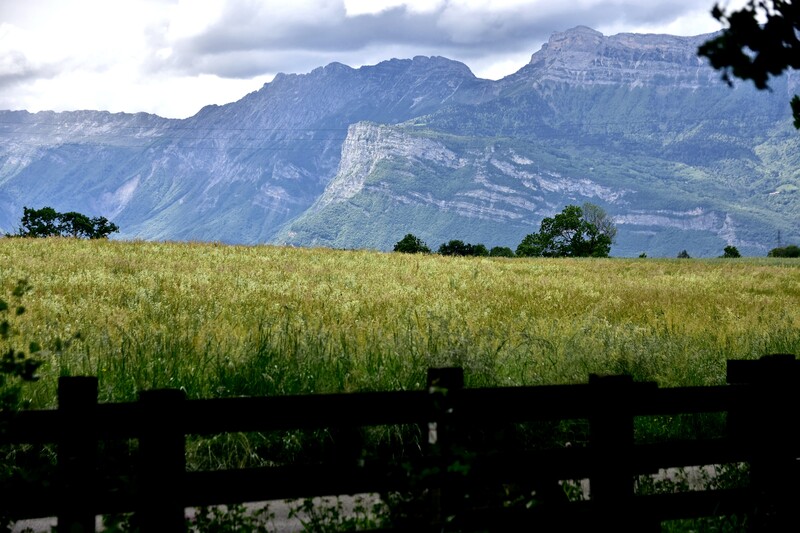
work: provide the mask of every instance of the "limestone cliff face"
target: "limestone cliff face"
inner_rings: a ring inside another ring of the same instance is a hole
[[[696,88],[719,84],[719,74],[697,55],[697,48],[712,35],[682,37],[650,34],[646,35],[624,33],[612,36],[606,36],[587,27],[578,27],[565,32],[554,33],[546,44],[537,52],[533,54],[529,63],[516,75],[533,83],[553,82],[564,83],[575,86],[586,86],[598,84],[638,87],[650,85],[668,85],[674,88]]]
[[[343,144],[339,167],[336,175],[324,192],[315,206],[317,210],[321,209],[330,204],[346,201],[362,191],[368,178],[374,175],[383,162],[400,162],[404,165],[412,166],[417,162],[424,161],[428,164],[435,164],[451,170],[463,165],[456,154],[441,143],[433,139],[410,135],[400,128],[372,123],[360,122],[349,127],[347,137]]]

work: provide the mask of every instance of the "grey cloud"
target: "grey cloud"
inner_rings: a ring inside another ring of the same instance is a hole
[[[29,61],[23,53],[17,50],[10,50],[0,55],[0,88],[5,88],[42,78],[51,78],[56,76],[59,72],[58,66],[52,64],[42,65],[37,65]]]
[[[362,64],[365,51],[376,48],[400,50],[422,55],[440,55],[468,63],[470,58],[514,52],[533,53],[554,32],[581,25],[599,28],[616,24],[649,25],[671,20],[697,10],[697,3],[691,0],[652,2],[602,0],[577,12],[573,4],[516,7],[503,10],[470,9],[447,2],[434,11],[420,13],[401,8],[390,9],[377,14],[347,17],[341,3],[329,1],[301,12],[267,10],[262,3],[242,1],[230,2],[223,16],[202,34],[173,44],[173,55],[164,62],[153,62],[149,65],[152,70],[173,70],[189,74],[213,74],[224,77],[246,78],[261,74],[281,72],[304,72],[332,61],[347,63],[350,58]]]

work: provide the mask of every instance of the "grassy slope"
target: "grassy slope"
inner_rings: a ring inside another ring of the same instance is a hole
[[[5,239],[0,241],[0,294],[7,298],[16,279],[27,278],[35,289],[24,299],[28,311],[17,324],[20,343],[36,340],[50,348],[79,331],[82,338],[60,353],[50,351],[41,382],[28,391],[35,406],[53,406],[57,374],[95,374],[100,378],[101,401],[133,399],[139,390],[157,387],[184,387],[191,397],[419,388],[428,366],[464,365],[469,385],[569,383],[586,381],[589,372],[608,373],[631,372],[637,379],[655,379],[665,386],[723,383],[726,358],[752,358],[775,352],[800,353],[800,261],[765,259],[721,260],[513,260],[452,258],[365,252],[198,244]]]

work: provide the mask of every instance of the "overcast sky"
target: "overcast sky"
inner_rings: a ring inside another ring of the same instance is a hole
[[[497,79],[519,70],[552,34],[583,24],[609,35],[623,32],[695,35],[719,30],[722,26],[709,15],[715,0],[315,0],[0,0],[0,109],[57,110],[91,109],[132,112],[144,111],[172,118],[189,117],[205,105],[232,102],[270,82],[276,73],[305,73],[334,61],[357,67],[393,58],[440,55],[463,62],[479,77]]]

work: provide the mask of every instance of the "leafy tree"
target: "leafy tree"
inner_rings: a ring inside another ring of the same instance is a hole
[[[769,251],[768,256],[771,257],[794,258],[800,258],[800,248],[796,245],[787,245],[789,246],[773,248],[773,249]]]
[[[50,207],[35,209],[24,207],[21,225],[18,235],[24,237],[34,237],[38,238],[55,236],[96,239],[107,238],[109,234],[120,231],[118,226],[110,222],[103,216],[91,218],[78,212],[59,213]]]
[[[613,220],[602,207],[587,202],[583,204],[582,208],[583,214],[583,219],[595,226],[600,233],[609,237],[612,243],[616,243],[617,228]]]
[[[708,58],[715,69],[722,70],[722,79],[732,86],[731,76],[744,80],[751,80],[759,90],[769,89],[769,76],[778,76],[786,70],[800,68],[800,40],[797,35],[800,30],[800,2],[791,2],[783,0],[749,0],[745,6],[738,10],[728,12],[717,3],[712,10],[712,16],[726,26],[719,35],[699,47],[698,54]],[[791,101],[795,127],[800,129],[800,97],[795,95]]]
[[[89,217],[77,212],[69,212],[60,215],[60,221],[58,227],[59,234],[63,236],[69,236],[75,238],[83,237],[88,238],[93,235],[93,225]]]
[[[734,246],[729,245],[724,248],[722,258],[740,258],[741,255],[737,248]]]
[[[496,246],[490,249],[489,255],[492,257],[514,257],[514,253],[512,249],[507,247]]]
[[[689,259],[691,258],[688,252],[685,249],[678,253],[677,258],[685,259]]]
[[[43,237],[59,235],[59,225],[58,221],[60,214],[48,206],[38,210],[24,207],[22,220],[21,218],[22,227],[19,232],[20,236],[33,237]]]
[[[106,217],[98,216],[99,217],[94,217],[90,220],[94,230],[94,238],[105,238],[112,233],[120,231],[117,225],[109,221]]]
[[[517,248],[516,255],[522,257],[608,257],[612,241],[610,236],[600,231],[595,225],[584,218],[582,209],[574,205],[567,205],[563,211],[552,218],[547,217],[542,220],[539,232],[527,235]]]
[[[393,251],[404,253],[430,253],[431,251],[427,245],[421,239],[410,233],[395,244]]]

